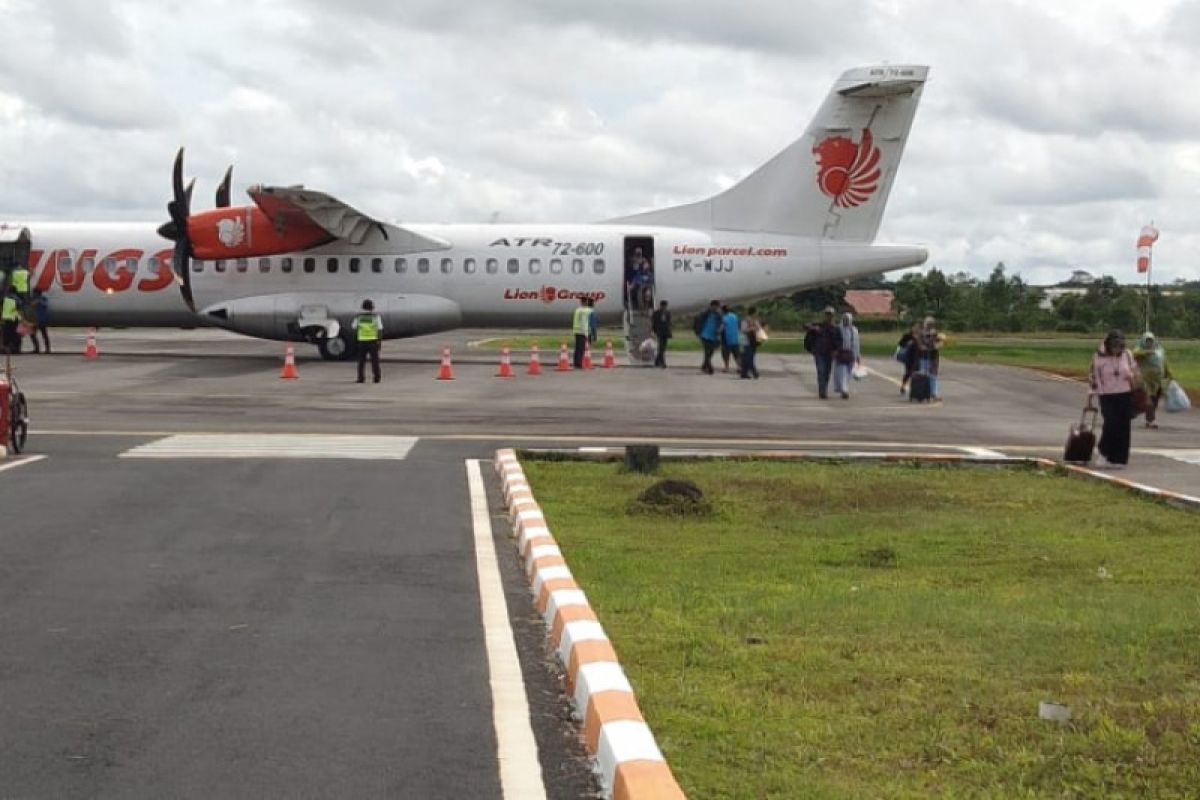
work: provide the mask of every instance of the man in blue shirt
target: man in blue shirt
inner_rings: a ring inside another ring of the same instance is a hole
[[[740,363],[739,320],[737,314],[726,305],[722,305],[721,310],[722,317],[721,328],[721,355],[723,362],[723,372],[729,372],[730,359],[732,355],[735,371],[740,369]]]
[[[706,374],[713,374],[714,370],[711,364],[712,357],[718,346],[721,334],[720,330],[722,323],[720,311],[720,303],[714,299],[710,304],[708,310],[703,313],[697,323],[697,332],[703,346],[704,356],[701,370]]]

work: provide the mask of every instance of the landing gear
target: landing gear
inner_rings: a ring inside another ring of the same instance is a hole
[[[357,355],[357,342],[349,337],[345,331],[334,337],[319,337],[314,341],[323,360],[332,361],[350,361]]]

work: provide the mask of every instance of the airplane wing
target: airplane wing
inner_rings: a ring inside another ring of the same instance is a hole
[[[382,222],[366,215],[330,195],[301,187],[285,187],[255,186],[248,190],[249,195],[281,234],[285,230],[312,228],[323,230],[332,236],[360,246],[372,235],[377,235],[388,242],[387,251],[391,253],[415,252],[450,248],[452,243],[439,238],[418,233],[402,226]]]

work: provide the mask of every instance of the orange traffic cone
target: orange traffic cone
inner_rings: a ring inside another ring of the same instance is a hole
[[[286,348],[285,355],[284,365],[281,372],[280,378],[284,380],[296,380],[299,376],[295,364],[294,345],[288,344]]]
[[[559,357],[556,371],[569,371],[572,369],[567,350],[567,344],[563,341],[560,345]]]
[[[533,376],[540,375],[541,371],[538,344],[534,342],[531,349],[530,360],[527,371],[527,374]]]
[[[497,378],[510,379],[514,377],[511,366],[510,351],[507,346],[502,349],[499,372],[496,375]]]
[[[606,369],[611,369],[615,368],[615,359],[612,340],[607,340],[603,362],[603,367]]]
[[[96,332],[94,328],[88,330],[85,352],[85,359],[90,360],[95,360],[99,358],[99,354],[96,339]]]
[[[592,359],[589,341],[585,340],[584,352],[582,362],[582,368],[586,370],[594,369],[594,365]]]
[[[444,381],[454,380],[452,369],[449,346],[443,347],[441,363],[436,379]]]

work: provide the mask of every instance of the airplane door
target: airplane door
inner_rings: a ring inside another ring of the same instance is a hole
[[[624,280],[623,284],[624,324],[627,353],[631,363],[650,364],[654,359],[654,354],[645,344],[648,340],[653,342],[650,319],[656,303],[655,258],[653,238],[648,236],[626,236],[624,243]]]

